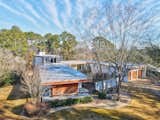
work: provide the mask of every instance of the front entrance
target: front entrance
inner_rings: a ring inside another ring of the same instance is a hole
[[[78,93],[78,83],[75,83],[71,84],[67,84],[57,85],[53,86],[52,91],[52,96],[61,95],[69,95]]]

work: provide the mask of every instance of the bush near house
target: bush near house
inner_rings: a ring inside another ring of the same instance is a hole
[[[104,92],[99,92],[98,94],[98,98],[101,99],[106,99],[106,93]]]
[[[51,101],[49,102],[52,108],[53,107],[57,107],[64,106],[68,106],[81,103],[85,104],[83,103],[88,103],[93,101],[93,98],[89,96],[88,97],[80,98],[71,98],[63,100],[57,100]]]

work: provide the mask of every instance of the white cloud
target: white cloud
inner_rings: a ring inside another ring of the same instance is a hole
[[[83,5],[82,0],[77,0],[76,5],[78,12],[77,10],[79,18],[82,19],[84,10],[83,7]]]
[[[35,24],[33,25],[37,25],[37,21],[31,17],[25,14],[21,13],[21,12],[16,10],[5,4],[0,2],[0,6],[6,9],[14,14],[16,14],[16,15],[24,17],[25,19],[33,23]]]
[[[68,26],[68,22],[70,19],[70,17],[72,13],[71,14],[72,10],[72,7],[70,1],[71,0],[64,0],[64,1],[66,8],[64,13],[63,11],[60,15],[63,21],[63,23],[62,23],[65,30],[69,31]]]
[[[49,1],[43,0],[43,2],[51,16],[55,25],[60,29],[62,29],[63,28],[60,21],[59,22],[58,16],[58,12],[56,8],[55,1],[53,1],[47,0]]]
[[[66,7],[67,18],[68,17],[70,17],[72,9],[71,5],[70,0],[64,0]]]
[[[29,3],[25,0],[19,0],[19,1],[23,6],[24,4],[24,8],[25,6],[29,11],[29,13],[30,11],[32,15],[36,18],[41,21],[45,24],[49,24],[49,22],[37,13],[37,12],[30,3]]]

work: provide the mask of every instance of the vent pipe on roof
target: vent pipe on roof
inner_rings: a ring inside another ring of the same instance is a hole
[[[45,55],[45,52],[39,52],[39,55]]]

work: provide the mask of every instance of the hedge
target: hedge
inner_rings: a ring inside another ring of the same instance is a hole
[[[98,98],[101,99],[106,99],[106,93],[104,92],[99,92],[98,94]]]
[[[63,100],[57,100],[59,99],[52,101],[49,102],[52,108],[53,107],[57,107],[64,106],[68,106],[81,103],[88,103],[93,101],[93,98],[89,96],[81,98],[71,98]]]

